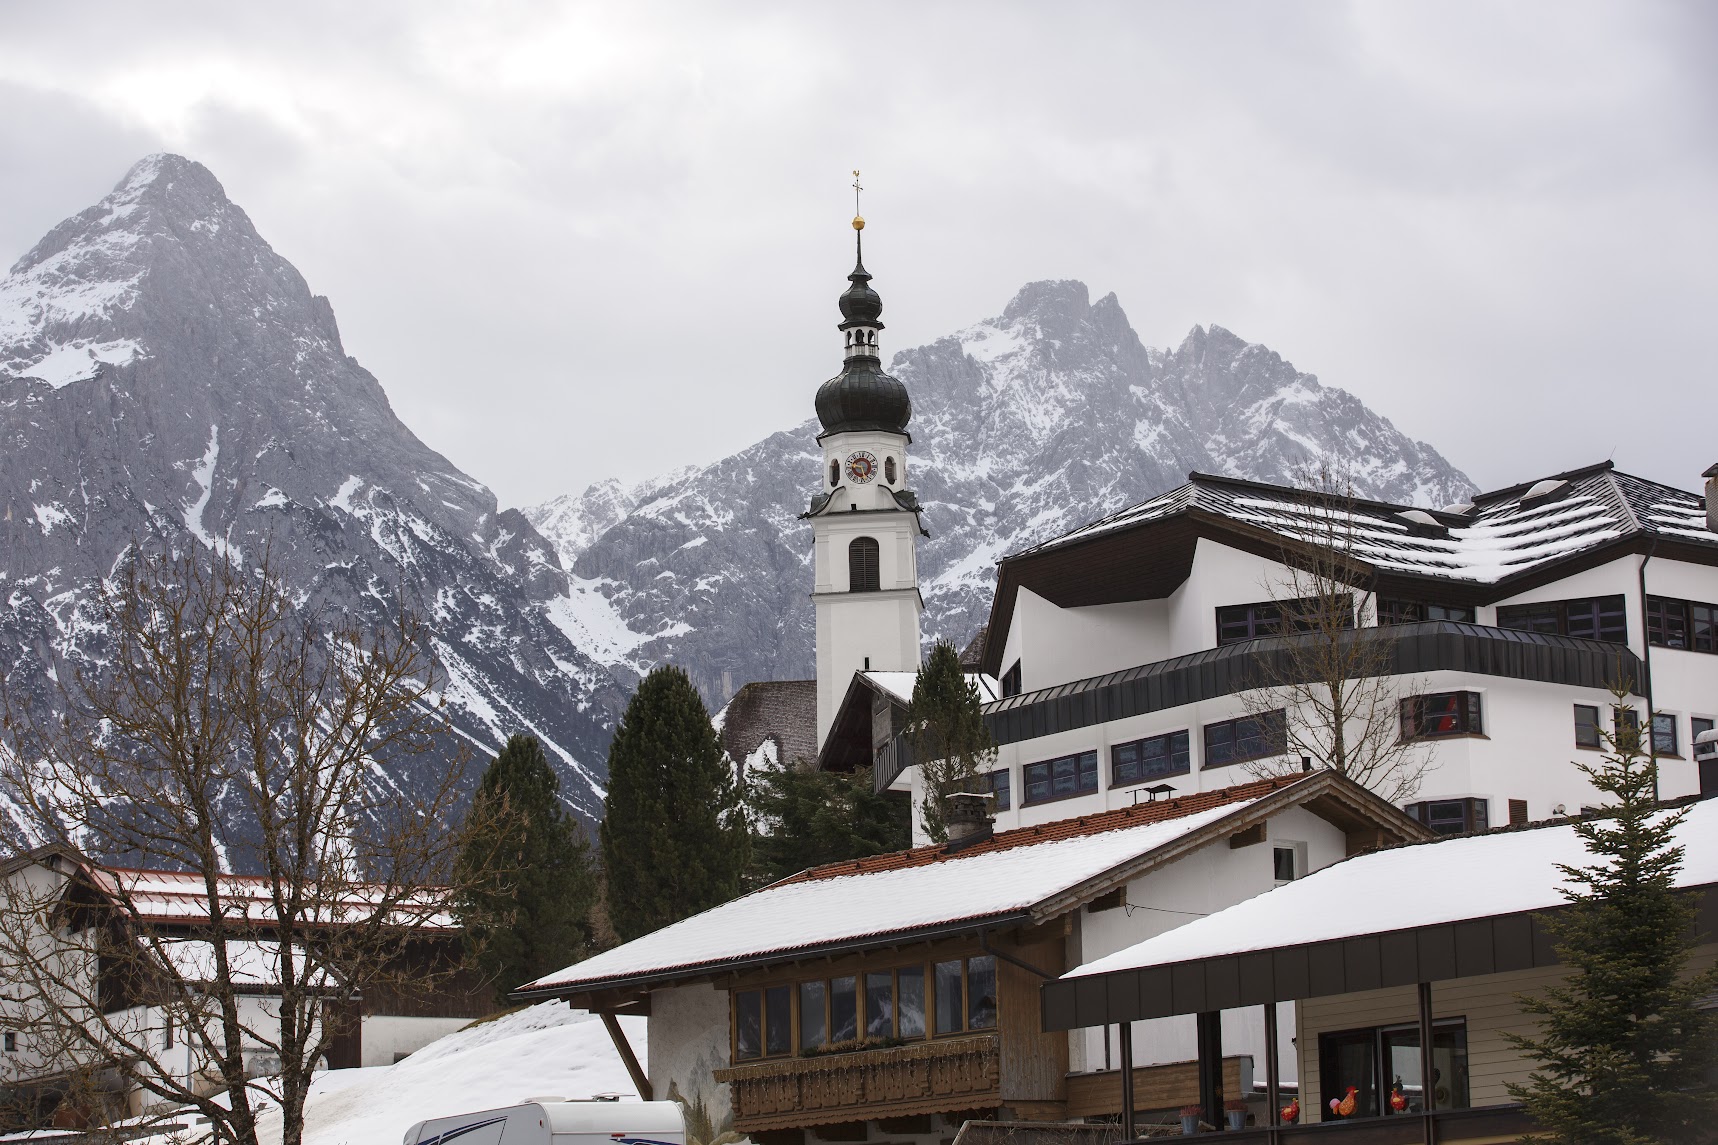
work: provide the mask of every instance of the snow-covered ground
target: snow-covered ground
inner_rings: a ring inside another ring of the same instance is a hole
[[[637,1100],[637,1093],[599,1018],[551,1001],[478,1024],[442,1038],[392,1066],[330,1071],[317,1075],[306,1109],[305,1145],[397,1145],[412,1124],[427,1119],[518,1104],[528,1100],[584,1098],[617,1093],[625,1100]],[[641,1063],[646,1061],[646,1018],[622,1017],[619,1021]],[[280,1116],[277,1108],[264,1113],[258,1126],[263,1145],[280,1142]],[[136,1138],[133,1145],[190,1145],[202,1139],[193,1135]],[[184,1125],[197,1119],[189,1114],[173,1119]]]

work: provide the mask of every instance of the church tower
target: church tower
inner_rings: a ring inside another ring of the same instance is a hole
[[[916,496],[906,486],[911,405],[905,385],[882,370],[879,352],[881,302],[862,263],[863,217],[855,216],[857,263],[839,300],[845,344],[843,372],[821,385],[814,404],[823,431],[817,437],[822,461],[819,489],[808,513],[814,532],[817,706],[817,740],[820,750],[855,671],[866,670],[916,672],[920,666],[920,624],[923,605],[917,582],[916,541],[922,533]]]

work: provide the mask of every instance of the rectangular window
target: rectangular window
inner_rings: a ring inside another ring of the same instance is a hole
[[[1526,825],[1529,821],[1528,805],[1526,800],[1520,799],[1508,799],[1508,807],[1509,825],[1514,826]]]
[[[1400,701],[1401,735],[1403,740],[1411,740],[1483,734],[1480,695],[1474,692],[1451,692],[1404,698]]]
[[[1204,726],[1204,767],[1211,768],[1286,753],[1286,717],[1282,710],[1270,712]]]
[[[1575,742],[1578,747],[1589,748],[1603,748],[1599,719],[1599,710],[1598,706],[1576,704],[1573,708],[1574,716]]]
[[[1183,730],[1112,746],[1112,786],[1121,786],[1167,776],[1186,774],[1190,768],[1190,732]]]
[[[800,1053],[821,1048],[829,1040],[826,1010],[826,986],[822,980],[801,982],[799,988]]]
[[[1098,791],[1097,754],[1094,750],[1025,765],[1023,770],[1024,807],[1068,798]]]
[[[962,974],[962,963],[958,960],[935,963],[934,968],[934,999],[936,1019],[935,1032],[940,1035],[959,1032],[963,1029],[962,1021],[964,1002],[961,986]]]
[[[1012,666],[1004,673],[1000,680],[1001,696],[1005,698],[1021,694],[1022,689],[1021,662],[1017,659]]]
[[[1603,597],[1499,606],[1497,610],[1497,627],[1621,643],[1627,642],[1625,599],[1621,594]]]
[[[833,979],[829,983],[830,1015],[829,1023],[830,1035],[829,1040],[833,1043],[851,1042],[858,1038],[857,982],[855,977],[847,976]]]
[[[1320,1034],[1321,1107],[1345,1100],[1353,1090],[1355,1102],[1354,1118],[1424,1113],[1419,1027],[1415,1025],[1364,1029]],[[1436,1087],[1435,1110],[1467,1109],[1470,1105],[1469,1071],[1465,1019],[1443,1019],[1434,1023],[1432,1034],[1432,1074]],[[1392,1098],[1399,1094],[1404,1108],[1396,1111]]]
[[[997,981],[995,959],[990,955],[972,957],[967,960],[967,1029],[972,1030],[993,1029],[997,1023]]]
[[[762,1015],[762,992],[753,990],[739,992],[734,995],[735,1017],[735,1060],[755,1059],[761,1055]]]
[[[1245,640],[1311,630],[1318,627],[1324,609],[1335,609],[1337,622],[1344,628],[1353,628],[1353,600],[1350,594],[1342,593],[1327,597],[1300,598],[1281,602],[1260,602],[1216,608],[1217,642],[1219,646]]]
[[[1709,718],[1691,717],[1691,742],[1697,741],[1702,734],[1714,730],[1718,725],[1718,721]]]
[[[1680,754],[1679,749],[1677,719],[1675,715],[1666,713],[1658,713],[1653,716],[1652,745],[1654,753],[1661,755],[1676,756]]]
[[[1404,809],[1407,814],[1439,834],[1457,834],[1466,832],[1487,830],[1489,826],[1488,802],[1480,798],[1464,798],[1460,799],[1429,801],[1407,805]]]
[[[867,1038],[880,1039],[892,1038],[895,1034],[894,1021],[894,977],[890,971],[868,973],[865,977],[865,1032]]]
[[[904,1039],[924,1038],[927,1030],[925,976],[922,966],[901,968],[897,973],[897,1036]]]
[[[1011,809],[1011,772],[1007,767],[990,771],[986,776],[990,792],[993,796],[992,811],[1007,811]]]
[[[1613,727],[1614,749],[1621,752],[1641,750],[1639,713],[1631,707],[1618,707],[1613,704]]]
[[[9,1053],[16,1052],[17,1048],[17,1040],[16,1033],[12,1031],[6,1031],[4,1035],[3,1047],[5,1052]]]
[[[1280,883],[1294,880],[1297,876],[1296,848],[1289,846],[1278,846],[1273,848],[1273,872],[1275,881]]]
[[[1380,599],[1378,605],[1378,622],[1380,626],[1434,620],[1450,620],[1471,623],[1475,621],[1475,612],[1472,607],[1393,599]]]
[[[791,988],[785,985],[764,990],[764,1026],[765,1030],[764,1047],[765,1054],[771,1056],[791,1053]]]
[[[1657,646],[1711,653],[1718,652],[1718,606],[1707,603],[1648,596],[1646,602],[1648,642]]]

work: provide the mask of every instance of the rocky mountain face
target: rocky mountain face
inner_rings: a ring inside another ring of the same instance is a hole
[[[446,673],[445,695],[458,726],[481,751],[494,750],[510,732],[533,730],[562,767],[566,797],[586,817],[599,812],[609,730],[626,693],[611,670],[581,646],[558,553],[518,510],[500,511],[491,492],[419,441],[396,417],[378,381],[344,351],[332,309],[263,239],[206,168],[175,155],[142,160],[107,198],[55,228],[0,281],[0,657],[13,689],[48,696],[48,673],[71,666],[100,671],[100,632],[91,630],[90,593],[136,543],[256,555],[266,545],[297,596],[361,617],[380,617],[399,592],[435,619],[434,652]]]
[[[1092,303],[1082,282],[1049,280],[1024,286],[999,317],[895,356],[890,369],[910,390],[914,407],[907,482],[919,495],[932,536],[918,550],[927,634],[963,646],[986,620],[998,558],[1181,483],[1192,469],[1280,483],[1322,460],[1350,474],[1359,495],[1438,507],[1467,497],[1476,487],[1428,445],[1411,439],[1348,392],[1324,386],[1271,351],[1216,326],[1194,328],[1176,349],[1149,349],[1138,339],[1114,294]],[[605,640],[586,645],[597,659],[622,671],[669,659],[688,668],[713,703],[721,703],[746,680],[808,677],[814,668],[809,526],[797,519],[821,478],[814,420],[711,465],[627,490],[612,481],[524,512],[557,547],[571,578],[571,611]],[[838,341],[831,336],[831,366],[839,365]],[[808,409],[817,380],[806,380]]]

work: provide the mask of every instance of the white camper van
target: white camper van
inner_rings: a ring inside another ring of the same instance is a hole
[[[627,1102],[599,1101],[544,1101],[462,1115],[434,1119],[415,1124],[405,1133],[403,1145],[687,1145],[687,1134],[682,1105],[673,1101]]]

